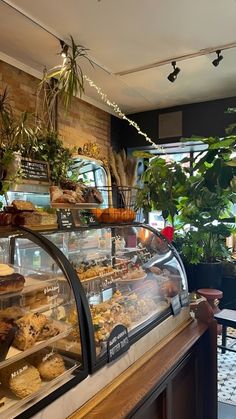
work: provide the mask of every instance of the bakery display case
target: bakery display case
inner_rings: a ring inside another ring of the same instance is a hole
[[[4,419],[16,417],[28,418],[84,379],[87,375],[87,350],[85,346],[85,339],[83,323],[83,314],[81,306],[81,287],[74,270],[65,256],[60,250],[45,238],[36,233],[17,228],[5,228],[0,231],[0,399],[0,417]]]
[[[40,233],[54,244],[67,258],[77,275],[76,281],[81,284],[83,291],[81,295],[86,316],[85,321],[85,326],[90,344],[90,352],[89,356],[90,368],[92,372],[114,359],[114,354],[109,352],[109,348],[117,340],[117,336],[113,339],[115,329],[118,334],[126,337],[121,345],[127,348],[140,339],[162,322],[173,315],[173,299],[187,294],[187,279],[181,259],[172,245],[156,231],[146,225],[135,223],[133,224],[103,224],[77,228],[69,230],[44,231]],[[74,306],[73,316],[76,316],[76,306]],[[23,254],[20,250],[19,257],[23,258]]]

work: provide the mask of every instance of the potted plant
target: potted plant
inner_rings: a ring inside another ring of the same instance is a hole
[[[166,223],[170,223],[173,227],[177,227],[179,222],[178,215],[187,197],[188,186],[189,182],[187,174],[187,169],[185,168],[179,163],[168,161],[160,157],[154,157],[150,154],[152,158],[149,162],[147,167],[142,176],[143,187],[138,192],[136,202],[137,207],[142,209],[147,213],[154,210],[158,210],[162,211],[162,215]],[[144,157],[149,156],[146,152]],[[140,157],[140,152],[137,156]]]
[[[226,245],[226,237],[230,236],[235,224],[233,215],[231,211],[233,205],[236,201],[236,196],[235,179],[236,173],[235,160],[232,153],[235,149],[236,140],[236,136],[229,136],[222,139],[212,137],[201,139],[204,143],[208,145],[207,151],[201,153],[195,157],[193,174],[189,180],[190,187],[187,200],[181,210],[181,220],[184,225],[188,225],[188,229],[176,242],[185,264],[188,276],[190,290],[206,287],[215,288],[221,288],[222,265],[222,261],[227,259],[230,255],[229,250]]]

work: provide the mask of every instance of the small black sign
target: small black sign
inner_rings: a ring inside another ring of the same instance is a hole
[[[172,298],[171,299],[171,304],[173,315],[177,315],[181,310],[181,306],[179,294],[178,294]]]
[[[189,295],[187,291],[184,291],[180,293],[180,299],[182,308],[183,307],[185,307],[189,305]]]
[[[25,158],[21,158],[21,164],[22,176],[24,179],[38,181],[46,183],[49,183],[49,166],[47,162],[42,161],[38,161]]]
[[[107,346],[108,362],[111,362],[117,358],[122,354],[128,350],[130,346],[128,334],[128,331],[126,327],[120,324],[120,325],[115,326],[115,327],[112,331],[107,342]]]
[[[75,225],[72,213],[70,209],[59,209],[61,210],[57,210],[57,218],[58,224],[60,229],[67,229],[65,230],[71,229],[75,227]]]

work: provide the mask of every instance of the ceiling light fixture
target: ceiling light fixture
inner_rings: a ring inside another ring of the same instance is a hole
[[[223,56],[221,54],[221,50],[217,50],[216,52],[217,56],[217,58],[212,61],[212,64],[216,67],[219,65],[220,61],[224,60],[223,59]]]
[[[69,46],[62,40],[58,40],[60,41],[60,44],[62,49],[60,53],[60,55],[64,58],[66,58],[68,53]]]
[[[171,82],[174,82],[177,78],[177,77],[181,70],[179,69],[181,68],[176,67],[176,61],[172,61],[171,64],[173,67],[174,71],[168,75],[167,79]]]

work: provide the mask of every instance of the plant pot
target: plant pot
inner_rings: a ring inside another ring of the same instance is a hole
[[[213,288],[221,290],[222,286],[221,284],[222,276],[222,262],[216,262],[212,263],[200,263],[196,265],[188,264],[185,263],[185,266],[188,282],[189,291],[191,292],[201,288]]]

